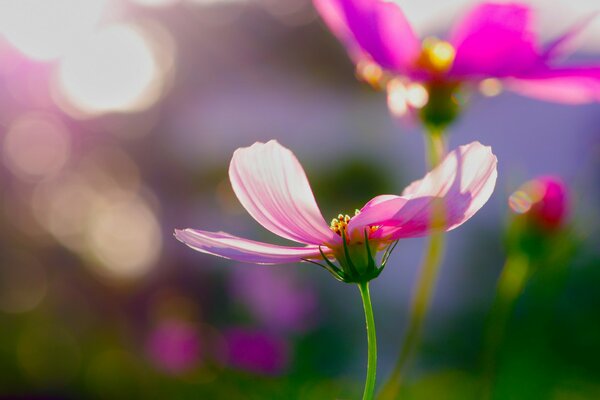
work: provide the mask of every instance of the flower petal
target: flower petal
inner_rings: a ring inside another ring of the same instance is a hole
[[[282,146],[276,140],[272,140],[267,143],[256,143],[249,147],[236,150],[232,159],[229,170],[230,180],[234,191],[241,203],[253,218],[268,230],[282,237],[302,243],[319,245],[334,240],[334,234],[325,221],[318,207],[303,168],[290,150]]]
[[[415,62],[420,52],[420,42],[398,5],[389,1],[377,0],[313,0],[316,8],[334,34],[344,43],[356,63],[368,55],[370,59],[384,68],[398,72],[404,72]]]
[[[210,232],[191,229],[175,230],[175,237],[180,241],[195,250],[204,253],[238,261],[259,264],[280,264],[300,262],[304,259],[320,258],[319,246],[294,247],[274,245],[241,238],[222,232]]]
[[[548,61],[556,60],[558,58],[563,58],[567,56],[575,50],[573,43],[582,32],[600,15],[600,11],[596,11],[586,16],[575,24],[563,34],[556,38],[550,43],[546,47],[544,51],[544,58]]]
[[[507,4],[485,3],[476,6],[456,25],[451,35],[450,41],[456,49],[456,55],[450,74],[457,76],[473,75],[480,76],[493,76],[500,77],[513,75],[531,68],[540,61],[540,55],[537,49],[537,39],[532,26],[531,10],[528,6],[520,4]]]
[[[353,217],[350,221],[347,228],[350,237],[360,240],[364,234],[365,227],[380,225],[384,222],[396,217],[398,210],[402,208],[407,201],[407,198],[394,195],[380,195],[371,200],[360,210],[360,214]]]
[[[571,67],[551,69],[532,73],[519,78],[511,79],[506,81],[506,85],[509,89],[526,96],[536,98],[547,101],[551,101],[568,104],[580,104],[600,101],[600,66],[593,67]]]
[[[497,175],[496,165],[497,161],[490,148],[482,145],[478,142],[474,142],[468,145],[462,146],[448,154],[442,162],[422,179],[413,183],[406,188],[402,196],[387,199],[379,202],[370,209],[369,213],[375,213],[376,208],[384,209],[378,212],[388,218],[372,223],[383,227],[371,237],[390,240],[427,235],[432,229],[452,230],[468,220],[486,203],[493,191]],[[444,218],[441,225],[432,219],[434,207],[437,201],[443,201],[444,209]],[[394,206],[396,210],[394,215]]]

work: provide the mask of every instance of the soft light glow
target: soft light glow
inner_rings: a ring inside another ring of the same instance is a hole
[[[382,68],[377,64],[373,62],[364,60],[357,63],[356,72],[358,78],[366,82],[372,86],[376,88],[380,88],[384,74]]]
[[[515,213],[522,214],[527,212],[532,208],[533,202],[529,195],[525,191],[519,190],[512,194],[509,198],[509,206]]]
[[[32,209],[38,223],[60,243],[80,256],[93,271],[102,278],[106,278],[109,283],[140,278],[154,267],[161,251],[162,244],[159,223],[150,205],[149,192],[140,186],[139,170],[127,154],[116,149],[96,147],[94,151],[82,158],[73,169],[38,184],[32,198]]]
[[[522,214],[528,212],[534,204],[542,200],[545,192],[545,188],[542,183],[535,180],[531,180],[523,185],[509,197],[509,207],[516,213]]]
[[[482,94],[487,97],[493,97],[501,94],[502,90],[502,84],[499,79],[493,78],[488,78],[483,80],[479,84],[479,89]]]
[[[75,108],[87,114],[98,114],[119,111],[137,111],[147,108],[157,100],[161,92],[164,77],[161,73],[154,50],[142,31],[128,25],[113,25],[92,36],[74,51],[68,54],[60,63],[58,74],[59,91],[64,94],[66,102]]]
[[[429,70],[434,73],[442,73],[448,71],[453,64],[456,52],[453,46],[448,42],[432,37],[428,37],[423,40],[422,49],[418,62],[421,67]]]
[[[4,138],[3,153],[5,164],[14,174],[25,179],[30,178],[38,179],[53,175],[65,165],[69,158],[71,147],[69,133],[61,122],[56,118],[48,114],[37,114],[33,113],[23,115],[11,124]]]
[[[434,66],[440,70],[445,70],[449,68],[454,60],[455,56],[455,50],[453,46],[449,43],[444,41],[437,41],[431,49],[431,60]]]
[[[96,211],[91,220],[89,239],[89,249],[101,268],[99,272],[111,278],[128,279],[138,278],[148,272],[155,264],[159,256],[162,243],[159,223],[149,207],[140,199],[135,198],[118,202],[112,202],[106,206]]]
[[[209,6],[212,5],[225,4],[229,4],[244,3],[248,1],[249,0],[188,0],[186,1],[192,4],[205,5]]]
[[[30,58],[37,60],[49,60],[54,59],[66,53],[83,38],[92,32],[103,13],[106,0],[7,0],[0,2],[0,31],[10,43]]]
[[[388,107],[391,113],[395,116],[401,117],[405,115],[408,111],[408,105],[407,101],[408,97],[408,92],[406,87],[402,81],[398,79],[393,79],[388,83],[387,88],[387,101]]]
[[[81,252],[84,246],[84,240],[85,226],[93,210],[93,206],[99,199],[93,187],[81,176],[67,173],[63,174],[60,178],[45,182],[37,187],[32,198],[32,206],[36,220],[62,245],[74,251]]]
[[[173,5],[180,2],[180,0],[130,0],[133,1],[133,2],[143,6],[154,7],[164,7]]]
[[[407,86],[406,91],[407,89],[406,95],[408,104],[413,107],[419,109],[424,107],[428,103],[429,99],[429,94],[426,88],[422,84],[416,83],[412,83]]]

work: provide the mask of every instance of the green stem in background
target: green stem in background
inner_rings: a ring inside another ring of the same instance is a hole
[[[517,253],[508,257],[500,275],[494,300],[489,318],[484,340],[483,359],[483,394],[482,399],[488,399],[492,397],[493,384],[495,369],[495,362],[498,350],[503,340],[507,325],[515,303],[523,289],[530,274],[530,265],[527,255]]]
[[[391,400],[396,399],[401,386],[403,370],[417,349],[426,314],[430,305],[443,255],[444,247],[444,232],[434,232],[430,237],[424,258],[418,270],[418,281],[412,299],[408,325],[401,348],[399,357],[391,374],[378,397],[381,400]],[[446,148],[444,132],[433,130],[426,133],[426,150],[429,170],[441,162],[446,153]],[[443,203],[434,203],[432,219],[434,224],[444,218]]]
[[[425,135],[426,157],[427,162],[428,160],[428,168],[429,170],[433,168],[439,164],[447,153],[447,145],[445,140],[445,136],[444,131],[440,130],[430,129]]]
[[[368,341],[368,354],[367,373],[363,397],[363,400],[372,400],[374,397],[374,393],[376,378],[377,356],[377,349],[375,323],[371,301],[368,282],[362,282],[358,284],[364,308]]]

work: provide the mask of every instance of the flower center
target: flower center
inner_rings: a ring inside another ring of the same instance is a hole
[[[438,74],[447,72],[451,67],[454,61],[456,53],[455,48],[448,42],[432,37],[430,37],[423,40],[421,52],[417,61],[418,66],[433,73]]]
[[[330,229],[337,234],[341,236],[346,233],[347,226],[350,221],[352,217],[347,214],[338,214],[337,218],[333,218],[330,224]],[[355,216],[360,214],[360,210],[356,209],[354,215]]]
[[[347,227],[350,221],[354,217],[351,217],[347,214],[338,214],[337,218],[333,218],[330,224],[330,229],[334,232],[340,236],[346,236],[348,241],[352,240],[348,237],[347,231]],[[371,233],[377,231],[379,228],[379,226],[369,226],[369,232]],[[355,209],[354,216],[358,215],[362,212],[358,209]]]

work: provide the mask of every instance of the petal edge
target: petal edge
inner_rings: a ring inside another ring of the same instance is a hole
[[[197,251],[224,258],[248,263],[273,265],[299,262],[306,258],[318,258],[320,254],[318,246],[295,247],[275,245],[251,240],[238,237],[222,232],[212,232],[190,229],[176,230],[174,234],[177,239],[191,248]]]

